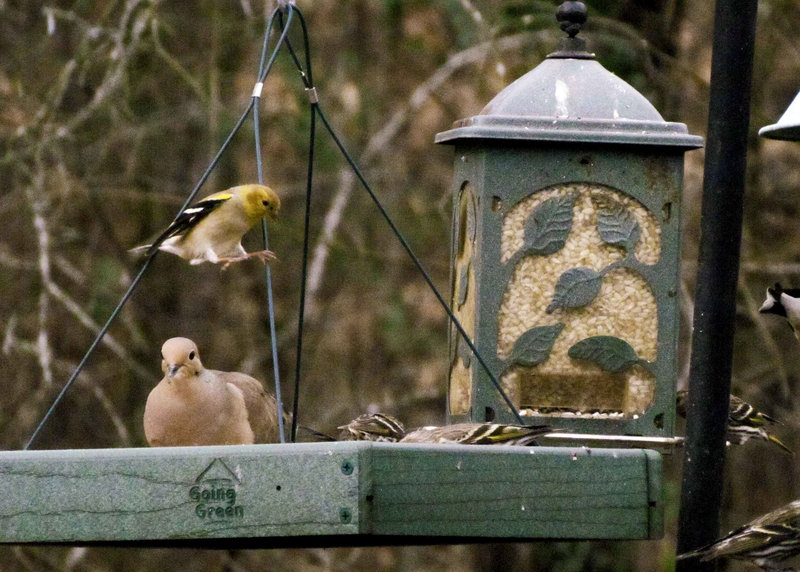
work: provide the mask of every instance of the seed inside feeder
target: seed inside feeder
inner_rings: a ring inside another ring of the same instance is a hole
[[[649,364],[656,359],[658,322],[655,296],[640,270],[659,261],[660,227],[656,217],[638,202],[613,188],[583,183],[554,186],[532,194],[511,209],[502,223],[501,262],[514,266],[498,314],[498,357],[508,364],[500,380],[517,407],[553,414],[634,414],[644,412],[654,399],[655,378]]]

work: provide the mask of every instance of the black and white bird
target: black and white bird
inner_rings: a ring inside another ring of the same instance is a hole
[[[677,559],[699,558],[704,561],[725,557],[749,561],[766,571],[793,570],[780,567],[778,563],[800,553],[800,500],[796,500],[757,518],[745,525],[729,533],[724,537],[704,547],[679,555]]]
[[[800,341],[800,289],[796,288],[783,289],[778,282],[771,288],[767,288],[766,298],[759,309],[759,313],[774,314],[785,318],[792,329],[796,338]]]

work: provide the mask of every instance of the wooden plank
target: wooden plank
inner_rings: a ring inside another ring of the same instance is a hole
[[[663,508],[661,498],[661,456],[652,451],[638,450],[539,447],[531,448],[441,446],[435,449],[411,445],[387,446],[383,443],[372,451],[371,479],[374,483],[371,532],[376,534],[477,536],[496,537],[586,539],[636,539],[659,538],[663,533]]]
[[[0,453],[0,478],[11,494],[0,495],[0,542],[62,542],[241,537],[335,534],[355,534],[358,530],[358,447],[344,443],[335,448],[319,444],[278,445],[4,452]],[[353,471],[347,474],[341,468],[347,462]]]
[[[613,449],[418,445],[341,442],[249,446],[0,452],[0,473],[6,494],[0,496],[0,543],[174,542],[200,546],[256,539],[261,544],[325,545],[328,537],[341,544],[410,543],[427,543],[440,539],[474,541],[492,538],[617,538],[631,539],[654,538],[662,535],[661,456],[653,451]]]

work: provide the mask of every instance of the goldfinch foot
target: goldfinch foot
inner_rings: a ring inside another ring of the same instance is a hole
[[[276,261],[277,257],[271,250],[263,250],[261,251],[253,252],[237,257],[232,257],[220,258],[218,262],[224,263],[221,270],[226,270],[231,264],[253,258],[257,258],[266,264],[272,261]]]

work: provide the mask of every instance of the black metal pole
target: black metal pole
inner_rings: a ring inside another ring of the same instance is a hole
[[[732,362],[736,291],[739,263],[748,130],[757,0],[717,0],[715,10],[709,113],[702,206],[700,250],[695,298],[694,329],[690,369],[689,397],[678,537],[678,553],[686,552],[714,541],[718,536],[724,461],[724,437],[727,420]],[[715,570],[715,562],[679,561],[678,572]]]

